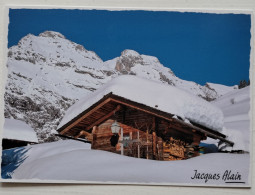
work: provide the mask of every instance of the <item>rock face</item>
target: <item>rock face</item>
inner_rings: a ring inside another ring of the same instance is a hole
[[[144,55],[142,55],[132,50],[124,50],[121,54],[121,56],[108,61],[103,62],[95,52],[87,50],[81,45],[75,43],[65,38],[65,36],[57,32],[47,31],[36,36],[29,34],[21,39],[17,45],[9,48],[7,65],[8,69],[8,76],[5,95],[5,117],[17,119],[24,121],[34,128],[38,135],[39,141],[50,141],[57,138],[52,136],[55,132],[56,128],[64,114],[66,109],[83,96],[92,92],[113,78],[123,74],[130,74],[169,84],[185,90],[208,100],[213,100],[221,95],[210,85],[202,86],[193,82],[183,80],[175,76],[173,72],[168,68],[163,66],[156,57]]]

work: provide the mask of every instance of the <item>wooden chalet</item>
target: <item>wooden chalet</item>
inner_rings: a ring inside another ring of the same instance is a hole
[[[201,140],[204,140],[208,137],[218,139],[233,146],[232,142],[227,140],[225,135],[219,132],[194,123],[187,123],[170,113],[164,112],[158,109],[156,104],[155,108],[130,100],[112,93],[109,93],[58,129],[59,135],[75,138],[83,138],[91,142],[92,149],[96,149],[108,151],[120,154],[123,146],[123,155],[148,159],[161,160],[180,160],[199,155],[199,145]],[[114,135],[111,130],[111,126],[116,121],[123,130],[123,134]],[[117,139],[114,145],[114,138]]]

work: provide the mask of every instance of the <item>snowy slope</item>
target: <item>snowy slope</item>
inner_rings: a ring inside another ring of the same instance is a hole
[[[134,76],[126,75],[124,76],[120,76],[112,80],[94,92],[86,96],[81,99],[67,110],[65,116],[61,121],[58,127],[59,129],[61,127],[84,111],[104,97],[106,95],[110,93],[151,107],[180,117],[186,121],[187,119],[191,121],[209,128],[217,131],[221,131],[223,126],[223,114],[220,109],[211,105],[211,104],[200,98],[176,87],[142,78]]]
[[[219,97],[220,97],[228,93],[238,89],[238,86],[237,85],[233,86],[227,86],[219,84],[210,83],[206,83],[206,86],[211,89],[216,91]]]
[[[250,151],[250,119],[249,115],[250,111],[250,86],[230,92],[213,102],[214,105],[219,107],[223,112],[224,116],[224,126],[223,133],[227,135],[230,140],[234,141],[235,144],[233,148],[226,148],[226,150],[239,150]]]
[[[156,57],[140,54],[132,50],[126,50],[122,52],[120,56],[108,61],[104,62],[97,56],[95,52],[87,50],[83,46],[66,39],[65,36],[57,32],[50,31],[46,31],[37,36],[30,34],[22,38],[16,46],[9,48],[7,65],[8,69],[8,77],[6,86],[5,101],[5,118],[12,118],[24,121],[34,128],[39,138],[39,141],[52,141],[51,135],[52,130],[56,129],[59,122],[68,108],[83,96],[86,96],[117,76],[125,74],[135,75],[141,77],[178,87],[188,92],[208,100],[212,100],[220,96],[215,89],[208,88],[208,86],[202,86],[193,82],[183,80],[175,76],[171,70],[160,63]]]
[[[27,157],[23,163],[15,170],[12,178],[20,180],[25,179],[40,179],[37,181],[54,180],[59,180],[91,182],[110,182],[117,183],[122,182],[126,183],[167,184],[198,185],[211,185],[244,186],[249,185],[249,154],[228,154],[220,153],[208,154],[182,161],[158,161],[134,158],[120,155],[104,151],[94,150],[89,150],[89,145],[81,142],[67,140],[30,146],[25,155]],[[227,171],[232,173],[241,175],[239,182],[244,182],[244,184],[227,184],[225,182],[234,180],[225,180],[224,175]],[[201,179],[193,179],[195,174],[196,169],[198,173],[208,174]],[[220,174],[212,180],[212,174]]]
[[[34,130],[28,125],[22,121],[10,119],[5,119],[5,121],[3,129],[3,138],[15,140],[18,140],[32,142],[38,142],[38,139]]]

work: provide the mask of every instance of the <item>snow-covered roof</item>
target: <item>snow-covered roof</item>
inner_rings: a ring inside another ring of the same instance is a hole
[[[126,75],[124,76],[120,76],[110,81],[94,92],[82,98],[67,110],[65,115],[58,127],[58,129],[60,128],[74,118],[101,99],[106,95],[110,93],[145,105],[168,113],[176,115],[182,118],[183,120],[188,122],[191,121],[206,127],[217,131],[221,131],[223,127],[223,115],[222,111],[218,108],[209,103],[202,99],[187,92],[170,85],[157,82],[138,77],[136,76]]]
[[[28,125],[24,122],[19,120],[11,119],[5,119],[5,121],[3,129],[3,138],[17,140],[23,141],[32,142],[38,143],[38,139],[34,130]]]

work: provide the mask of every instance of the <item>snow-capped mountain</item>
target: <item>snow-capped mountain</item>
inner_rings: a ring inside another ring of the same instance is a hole
[[[161,64],[157,58],[152,56],[142,55],[132,50],[124,50],[119,57],[103,62],[101,58],[94,52],[86,49],[81,45],[75,43],[67,39],[61,33],[50,31],[46,31],[36,36],[30,34],[22,38],[17,45],[10,48],[8,52],[8,78],[6,86],[5,99],[5,117],[23,120],[32,126],[36,131],[40,140],[47,140],[49,135],[53,133],[68,107],[85,95],[92,92],[113,78],[123,74],[129,74],[169,84],[177,87],[208,100],[212,100],[217,98],[224,94],[226,90],[232,91],[235,87],[228,87],[209,83],[203,86],[191,81],[186,81],[176,77],[170,69]]]

